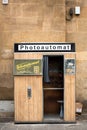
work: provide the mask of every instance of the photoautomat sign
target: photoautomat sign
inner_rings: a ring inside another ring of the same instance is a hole
[[[28,51],[26,50],[33,51],[46,51],[49,50],[47,51],[54,50],[71,50],[71,45],[19,45],[18,48],[19,51]]]
[[[14,52],[74,52],[75,50],[75,44],[73,43],[19,43],[21,44],[17,43],[19,44],[16,43],[14,46]]]

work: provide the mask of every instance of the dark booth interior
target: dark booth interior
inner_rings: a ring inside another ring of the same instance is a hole
[[[61,108],[61,104],[62,106],[63,107],[64,103],[63,100],[64,102],[64,57],[61,55],[57,56],[44,56],[43,59],[43,86],[44,102],[44,116],[52,116],[50,117],[56,116],[60,116]],[[64,109],[62,107],[62,110]]]

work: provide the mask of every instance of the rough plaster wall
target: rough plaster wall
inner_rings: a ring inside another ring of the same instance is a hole
[[[87,100],[87,69],[86,71],[87,65],[87,12],[87,0],[65,0],[53,0],[9,0],[9,4],[7,5],[2,5],[1,0],[0,3],[0,100],[3,99],[13,99],[14,95],[13,96],[14,91],[13,84],[13,44],[16,42],[36,42],[41,41],[60,42],[64,42],[65,40],[65,34],[66,36],[66,41],[69,42],[75,42],[76,44],[76,96],[76,100],[84,102],[86,104]],[[65,21],[65,7],[66,5],[67,15],[67,20],[69,17],[68,12],[70,8],[70,7],[74,7],[78,4],[81,8],[81,12],[80,16],[76,16],[74,15],[72,19],[69,21],[70,20]],[[83,105],[85,106],[86,109],[87,105]]]
[[[76,7],[74,6],[79,5],[81,8],[81,14],[78,16],[76,16],[74,15],[70,22],[67,19],[67,28],[66,41],[71,42],[75,42],[76,44],[76,100],[81,101],[85,103],[87,102],[87,68],[86,70],[87,66],[87,0],[66,0],[67,12],[68,12],[70,7]],[[69,18],[68,14],[67,15]],[[87,105],[86,106],[87,108]]]
[[[9,0],[9,4],[7,5],[2,5],[1,0],[0,1],[0,99],[13,99],[14,95],[13,94],[13,44],[16,42],[48,42],[64,42],[65,40],[65,0]]]
[[[87,0],[65,0],[53,0],[9,0],[9,4],[7,5],[2,5],[1,0],[0,3],[0,99],[13,99],[13,48],[13,44],[16,42],[36,42],[41,41],[60,42],[64,42],[65,40],[65,34],[66,36],[66,41],[69,42],[75,42],[76,44],[76,52],[77,50],[76,59],[76,80],[76,99],[80,101],[84,101],[87,100],[87,91],[86,93],[87,87],[87,74],[86,70],[87,66],[87,18]],[[68,13],[68,11],[70,7],[74,7],[78,4],[81,8],[81,12],[80,16],[75,16],[75,14],[71,20],[72,21],[65,21],[65,5]]]

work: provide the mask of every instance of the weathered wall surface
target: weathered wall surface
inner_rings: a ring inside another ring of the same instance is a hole
[[[65,42],[63,41],[70,42],[75,42],[76,44],[76,100],[84,102],[85,101],[87,101],[87,69],[86,71],[87,65],[87,12],[87,0],[30,0],[9,0],[9,4],[7,5],[2,5],[1,0],[0,3],[0,100],[5,99],[5,100],[14,98],[13,77],[13,46],[15,42]],[[72,7],[73,8],[78,5],[81,7],[81,13],[79,16],[73,15],[73,17],[71,20],[68,13],[70,8]],[[65,15],[66,13],[66,17],[65,19]],[[67,14],[66,12],[67,9]]]
[[[68,19],[67,22],[67,28],[66,41],[73,42],[77,43],[76,44],[76,100],[84,102],[85,100],[87,103],[87,68],[86,70],[87,66],[87,0],[68,0],[66,1],[67,13],[69,10],[69,8],[77,6],[80,6],[81,8],[81,14],[79,16],[75,16],[74,14],[73,18],[69,21]],[[67,15],[68,17],[66,18],[69,18],[69,16]]]
[[[65,0],[9,0],[9,4],[7,5],[2,5],[1,0],[0,3],[0,99],[13,99],[14,96],[13,91],[13,50],[13,46],[15,42],[59,42],[64,42],[65,40]]]

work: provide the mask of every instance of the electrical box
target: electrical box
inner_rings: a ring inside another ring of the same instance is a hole
[[[75,13],[76,15],[80,15],[80,6],[76,6],[75,9]]]
[[[2,0],[2,4],[8,4],[8,0]]]

